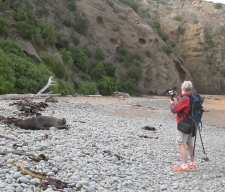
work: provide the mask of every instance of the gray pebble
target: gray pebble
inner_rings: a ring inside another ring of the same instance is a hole
[[[16,179],[17,179],[23,175],[19,172],[15,172],[13,175],[13,178]]]
[[[16,186],[15,192],[23,192],[23,187],[19,186],[17,188]]]
[[[18,178],[18,182],[26,184],[30,183],[30,181],[28,177],[24,176]]]
[[[34,178],[30,180],[30,183],[34,185],[36,185],[40,183],[40,179],[36,178]]]

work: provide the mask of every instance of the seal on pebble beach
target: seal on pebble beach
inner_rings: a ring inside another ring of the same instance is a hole
[[[47,130],[51,128],[52,127],[54,127],[58,129],[68,129],[68,125],[66,125],[66,120],[65,118],[59,119],[54,117],[48,116],[36,116],[38,117],[34,117],[26,119],[25,120],[21,119],[14,118],[8,119],[7,125],[8,124],[12,124],[22,129],[31,130]]]

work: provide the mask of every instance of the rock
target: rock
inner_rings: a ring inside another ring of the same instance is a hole
[[[36,178],[34,178],[30,180],[30,182],[31,184],[36,185],[40,184],[40,179]]]
[[[44,191],[45,192],[54,192],[56,191],[51,188],[49,188]]]
[[[152,126],[145,126],[143,127],[142,128],[142,129],[150,131],[156,131],[156,128]]]
[[[96,192],[96,187],[94,183],[91,184],[90,183],[88,187],[86,187],[86,191],[89,192]]]
[[[166,191],[167,190],[167,186],[165,185],[161,185],[163,186],[160,186],[161,191]]]
[[[7,177],[6,182],[9,184],[13,183],[13,179],[12,178],[8,178]]]
[[[46,97],[45,102],[55,103],[59,102],[58,101],[55,97],[51,96],[47,98]]]
[[[25,176],[22,176],[18,178],[18,182],[26,184],[30,183],[30,182],[29,178]]]
[[[23,192],[23,187],[19,186],[15,188],[15,192]]]
[[[53,172],[48,172],[47,175],[50,176],[54,176],[56,174]]]
[[[4,190],[4,192],[14,192],[14,188],[11,186],[6,186]]]

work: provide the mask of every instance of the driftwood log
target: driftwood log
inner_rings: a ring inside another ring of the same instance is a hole
[[[37,178],[41,180],[41,187],[44,191],[45,190],[49,187],[47,186],[52,186],[53,189],[57,191],[64,191],[64,188],[75,188],[75,185],[70,185],[70,184],[57,179],[52,177],[49,177],[44,173],[37,172],[29,169],[30,168],[25,167],[25,163],[21,162],[19,162],[14,164],[20,172],[24,175],[28,175],[32,177],[33,178]],[[76,189],[73,190],[77,191]]]
[[[47,83],[37,94],[37,95],[41,95],[42,94],[51,86],[57,85],[55,84],[57,83],[53,80],[53,76],[50,76]]]

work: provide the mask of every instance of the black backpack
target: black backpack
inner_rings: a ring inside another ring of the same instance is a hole
[[[190,96],[191,108],[191,117],[190,117],[194,123],[196,128],[197,127],[202,128],[202,119],[203,113],[204,109],[203,111],[203,106],[204,98],[202,97],[198,94],[197,94],[195,95]]]
[[[197,128],[202,128],[202,122],[203,108],[203,104],[204,100],[200,95],[196,94],[195,95],[189,96],[190,100],[190,105],[191,113],[188,119],[184,122],[182,122],[178,123],[177,129],[182,132],[186,134],[188,134],[192,133],[193,138],[196,134]]]

